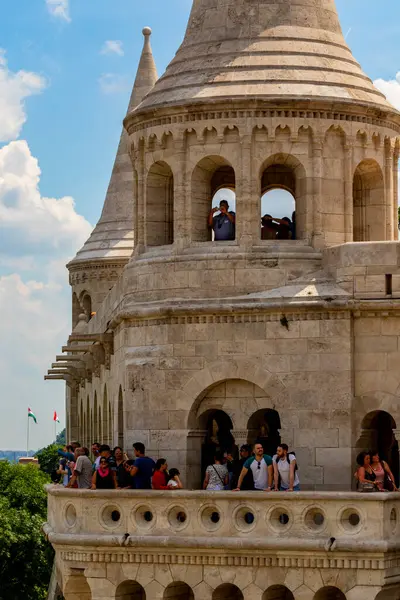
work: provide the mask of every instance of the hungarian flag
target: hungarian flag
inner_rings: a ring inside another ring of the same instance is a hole
[[[60,423],[60,421],[56,411],[54,411],[53,420],[55,422]]]
[[[30,417],[35,421],[33,422],[37,423],[37,419],[35,415],[31,409],[29,407],[28,409],[28,418]]]

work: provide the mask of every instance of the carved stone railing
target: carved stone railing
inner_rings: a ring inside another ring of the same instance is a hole
[[[372,494],[317,492],[288,493],[176,491],[99,491],[65,489],[59,486],[48,486],[48,521],[44,529],[54,546],[96,546],[123,547],[126,551],[129,547],[158,548],[169,546],[184,549],[223,549],[231,553],[242,554],[244,549],[273,552],[279,550],[314,552],[321,553],[327,561],[332,554],[351,552],[354,559],[367,554],[384,553],[400,549],[400,493],[376,493]]]

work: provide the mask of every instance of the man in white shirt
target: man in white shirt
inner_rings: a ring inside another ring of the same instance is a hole
[[[281,444],[277,449],[277,453],[273,458],[274,480],[274,487],[275,491],[300,491],[300,483],[297,468],[296,458],[295,454],[289,453],[287,444]],[[279,483],[279,478],[280,480],[280,486]]]
[[[265,454],[262,444],[256,443],[254,446],[254,456],[247,459],[243,466],[241,474],[240,473],[238,484],[234,491],[240,491],[242,483],[249,470],[253,473],[254,489],[260,491],[270,491],[272,486],[273,473],[272,460],[270,456]]]

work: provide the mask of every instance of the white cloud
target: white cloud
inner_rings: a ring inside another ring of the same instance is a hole
[[[24,100],[28,97],[39,93],[45,88],[46,84],[44,78],[37,74],[22,70],[14,73],[9,70],[6,59],[5,51],[0,48],[0,142],[6,142],[18,137],[22,127],[26,120],[26,114],[24,108]]]
[[[122,41],[116,40],[107,40],[104,44],[101,50],[101,54],[108,55],[116,54],[116,55],[120,56],[124,56],[124,52],[123,45]]]
[[[383,93],[384,93],[388,101],[396,108],[400,111],[400,71],[396,74],[396,78],[394,80],[390,80],[378,79],[374,81],[374,85]]]
[[[116,74],[108,73],[101,76],[98,81],[102,92],[107,95],[120,93],[125,92],[130,89],[130,84],[128,78],[124,76]]]
[[[69,0],[46,0],[46,4],[49,12],[53,17],[61,19],[67,22],[71,21],[69,13]]]

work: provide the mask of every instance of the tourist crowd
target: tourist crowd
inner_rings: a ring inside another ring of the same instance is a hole
[[[92,460],[89,456],[89,449],[80,446],[79,442],[74,442],[58,452],[60,456],[59,467],[52,478],[55,483],[62,483],[65,487],[87,489],[140,489],[175,490],[183,488],[179,470],[175,468],[169,469],[166,459],[160,457],[156,462],[145,454],[145,445],[140,442],[133,444],[135,459],[129,459],[120,447],[115,447],[111,452],[110,445],[92,444]],[[295,453],[289,452],[287,444],[280,444],[274,457],[265,454],[262,443],[257,443],[253,446],[243,445],[240,449],[240,457],[235,459],[229,454],[216,450],[213,462],[206,467],[203,485],[203,489],[217,491],[221,490],[298,491],[300,486],[297,463]]]

